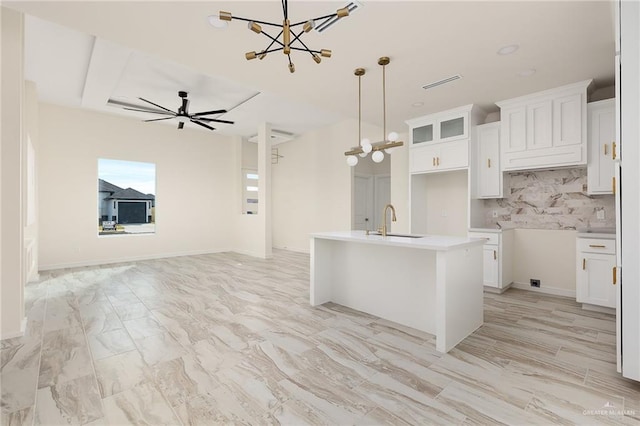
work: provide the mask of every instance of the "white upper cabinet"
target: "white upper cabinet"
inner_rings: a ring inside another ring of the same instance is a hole
[[[410,126],[410,173],[427,173],[469,168],[469,150],[470,126],[477,124],[482,113],[478,108],[471,105],[465,106],[405,121]]]
[[[475,171],[477,189],[476,198],[503,198],[503,174],[500,168],[500,122],[486,124],[477,126],[475,130],[475,138],[474,142],[477,148]]]
[[[613,190],[615,171],[615,164],[613,151],[615,146],[616,127],[615,114],[615,99],[610,99],[588,104],[588,142],[589,148],[588,171],[588,183],[587,188],[589,194],[612,194]]]
[[[592,80],[588,80],[570,85],[496,103],[501,109],[501,139],[502,169],[509,171],[557,167],[587,165],[586,111],[587,89]]]

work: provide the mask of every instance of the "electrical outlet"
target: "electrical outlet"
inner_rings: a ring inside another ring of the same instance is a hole
[[[605,220],[605,210],[603,209],[599,209],[598,211],[597,209],[596,215],[598,220]]]
[[[498,216],[498,212],[495,210],[492,211],[492,216],[493,218],[497,218]]]
[[[530,286],[533,287],[540,288],[540,280],[538,279],[530,279]]]

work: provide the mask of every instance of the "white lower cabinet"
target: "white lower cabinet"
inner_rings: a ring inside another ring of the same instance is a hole
[[[468,232],[469,238],[485,238],[487,241],[483,248],[483,282],[486,290],[503,293],[513,282],[512,269],[512,262],[513,230],[501,230],[503,231],[473,229]]]
[[[617,278],[614,270],[616,265],[615,248],[615,239],[577,238],[576,248],[577,252],[576,289],[576,299],[580,303],[605,307],[615,308],[617,304]]]

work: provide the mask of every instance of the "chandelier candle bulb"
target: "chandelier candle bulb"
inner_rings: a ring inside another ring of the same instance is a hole
[[[306,22],[303,27],[304,32],[307,33],[313,29],[315,28],[315,22],[314,20],[310,20]]]
[[[321,63],[321,59],[317,54],[313,54],[313,58],[315,62],[319,64]]]
[[[225,21],[231,21],[232,19],[232,14],[229,12],[224,11],[220,11],[219,14],[219,19]]]
[[[295,65],[292,63],[290,63],[288,67],[289,67],[289,69],[290,73],[294,73],[295,71]]]
[[[384,159],[384,154],[382,151],[376,150],[372,155],[372,159],[375,163],[379,163],[383,161]]]
[[[248,52],[245,54],[245,58],[248,60],[256,59],[257,55],[255,51],[251,51],[253,52]]]
[[[337,10],[336,15],[340,18],[345,17],[349,15],[349,9],[346,7],[344,7]]]
[[[321,56],[330,58],[332,54],[332,51],[328,49],[321,49]]]
[[[254,22],[249,22],[248,24],[248,28],[258,34],[260,34],[262,31],[262,27],[258,24]]]

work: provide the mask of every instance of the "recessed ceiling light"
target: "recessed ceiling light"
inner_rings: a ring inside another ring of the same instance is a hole
[[[424,102],[414,102],[412,105],[412,107],[420,107],[424,105]]]
[[[224,21],[219,18],[219,15],[215,14],[217,15],[208,15],[207,19],[210,25],[216,28],[225,28],[228,26],[228,22]]]
[[[530,68],[532,69],[527,69],[519,71],[517,74],[522,77],[528,77],[533,75],[536,73],[536,69]]]
[[[502,55],[508,55],[513,53],[517,51],[520,45],[514,44],[510,45],[508,45],[501,48],[497,51],[497,54]]]

